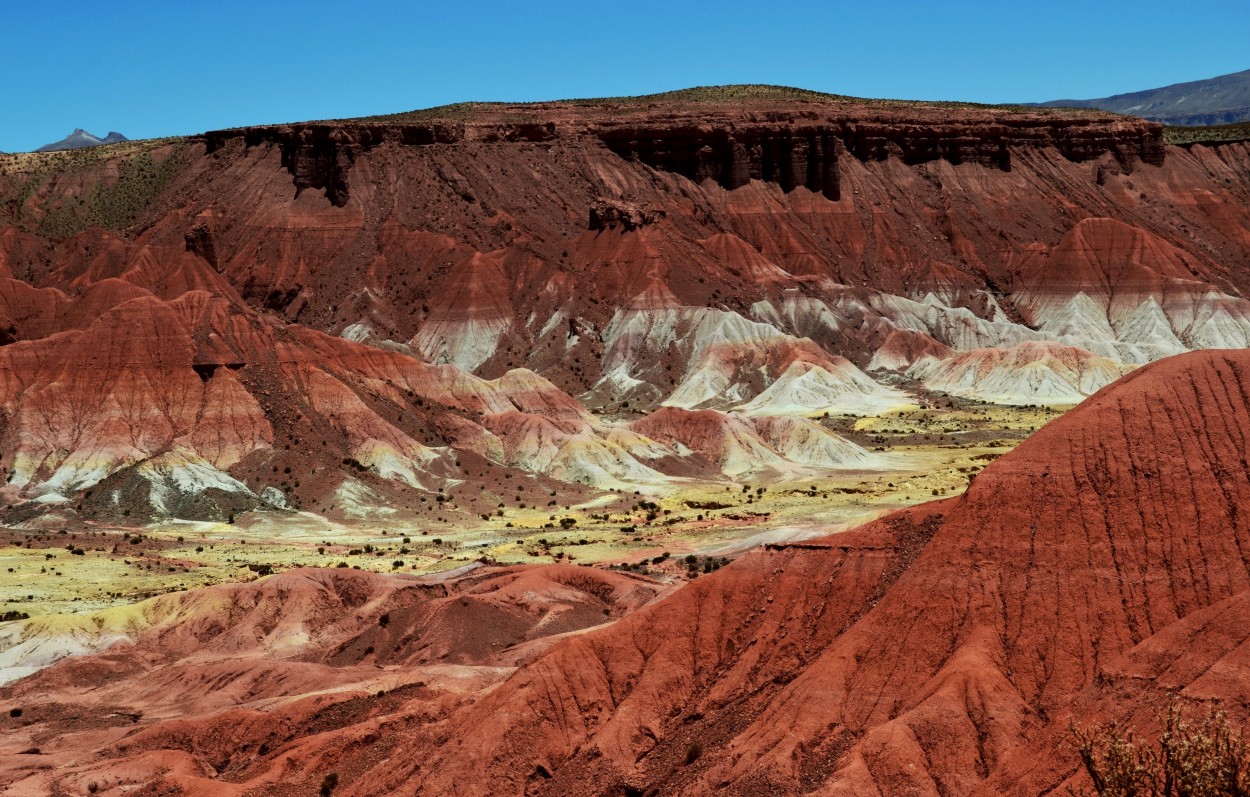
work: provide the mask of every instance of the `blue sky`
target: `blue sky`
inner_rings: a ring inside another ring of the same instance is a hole
[[[393,112],[463,100],[527,100],[648,93],[700,84],[774,83],[862,96],[1000,102],[1095,97],[1250,69],[1250,2],[1105,1],[887,2],[826,0],[822,2],[649,2],[396,2],[120,0],[62,0],[53,4],[8,0],[0,19],[0,151],[29,150],[82,127],[100,135],[115,129],[133,138],[192,133],[228,126]]]

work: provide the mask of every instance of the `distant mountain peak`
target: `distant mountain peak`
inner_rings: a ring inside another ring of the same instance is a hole
[[[43,146],[35,151],[40,152],[46,152],[85,148],[125,141],[129,140],[125,135],[111,130],[106,137],[100,138],[81,128],[75,128],[72,133],[63,139]]]
[[[1046,107],[1096,108],[1101,110],[1137,116],[1173,126],[1200,126],[1238,123],[1250,120],[1250,69],[1207,79],[1174,84],[1162,87],[1087,100],[1057,100],[1037,104]]]

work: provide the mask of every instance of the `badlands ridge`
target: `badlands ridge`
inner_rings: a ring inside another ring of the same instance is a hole
[[[1167,146],[1158,124],[1098,112],[866,101],[767,87],[733,87],[633,98],[520,105],[469,104],[380,118],[215,131],[198,137],[0,158],[0,509],[9,570],[0,635],[0,786],[5,794],[370,795],[1038,795],[1087,786],[1067,734],[1071,722],[1129,721],[1148,730],[1168,700],[1223,704],[1241,721],[1250,569],[1250,390],[1250,144]],[[144,593],[99,592],[122,572],[145,580]],[[1079,403],[1003,457],[1035,425]],[[233,575],[191,580],[213,561]],[[783,510],[806,524],[764,522]]]
[[[335,795],[657,795],[661,794],[1038,795],[1085,783],[1067,731],[1071,722],[1128,721],[1148,728],[1174,695],[1194,705],[1220,701],[1242,721],[1250,583],[1250,484],[1245,456],[1250,447],[1250,354],[1204,351],[1149,365],[1101,392],[984,470],[964,495],[915,507],[832,537],[764,547],[673,592],[647,577],[574,566],[491,568],[436,579],[302,568],[252,583],[181,593],[82,619],[115,641],[105,652],[66,659],[0,690],[6,726],[1,773],[8,794],[307,794],[333,776]]]
[[[757,89],[628,99],[528,105],[464,105],[386,118],[220,131],[189,139],[9,158],[0,175],[0,334],[4,502],[67,507],[90,516],[221,518],[265,505],[329,513],[361,495],[391,505],[467,478],[467,459],[595,488],[654,488],[682,476],[768,478],[807,467],[862,467],[867,453],[818,425],[825,415],[875,415],[942,395],[995,403],[1070,406],[1139,365],[1187,350],[1250,345],[1248,145],[1168,147],[1157,124],[1103,113],[855,101],[791,90]]]

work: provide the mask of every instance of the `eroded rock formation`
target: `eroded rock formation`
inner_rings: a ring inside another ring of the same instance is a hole
[[[191,793],[281,794],[290,788],[315,788],[326,772],[339,773],[338,791],[351,795],[882,794],[1040,795],[1081,784],[1075,752],[1065,740],[1070,721],[1146,720],[1175,695],[1192,702],[1220,700],[1241,720],[1250,571],[1250,477],[1245,458],[1250,446],[1250,353],[1208,351],[1144,367],[1109,387],[984,470],[965,495],[903,511],[856,530],[802,543],[768,546],[649,605],[654,583],[578,568],[489,570],[444,585],[341,571],[291,573],[252,585],[160,598],[124,629],[136,646],[69,660],[0,692],[1,708],[24,706],[6,737],[19,747],[53,722],[63,735],[44,754],[64,767],[11,767],[24,788],[179,788]],[[216,675],[236,685],[201,697],[176,720],[139,713]],[[410,663],[422,683],[359,682],[361,657]],[[44,696],[67,693],[85,706],[118,706],[115,724],[60,717]],[[599,608],[615,623],[555,640],[543,633],[594,625]],[[232,607],[223,622],[203,609],[222,601]],[[452,669],[427,666],[443,657],[462,664]],[[104,621],[81,633],[117,633]],[[325,693],[327,682],[360,685]]]
[[[708,472],[705,460],[670,468],[684,456],[625,429],[639,416],[665,406],[765,419],[877,413],[915,400],[918,389],[1010,403],[1074,403],[1134,366],[1187,350],[1250,345],[1250,152],[1244,144],[1166,148],[1157,125],[1110,114],[779,97],[766,94],[735,100],[669,98],[532,105],[469,105],[389,118],[234,129],[92,159],[72,169],[7,169],[0,179],[5,218],[0,228],[0,332],[13,374],[4,411],[10,483],[13,501],[59,497],[75,507],[88,482],[57,478],[71,462],[101,480],[153,457],[164,474],[192,440],[239,437],[224,412],[209,413],[133,444],[123,425],[97,423],[73,442],[31,431],[43,423],[77,429],[84,411],[48,396],[82,380],[49,364],[75,350],[155,353],[147,339],[184,335],[119,319],[126,300],[155,318],[178,317],[189,338],[144,381],[221,394],[256,402],[273,433],[221,471],[253,492],[269,487],[305,492],[299,506],[333,506],[334,483],[361,475],[420,491],[460,475],[460,450],[493,463],[597,487],[657,484],[670,472]],[[289,431],[275,419],[263,347],[242,353],[223,331],[186,320],[192,291],[205,294],[232,327],[273,345],[349,351],[343,357],[415,373],[426,365],[456,370],[443,381],[526,384],[565,409],[438,409],[413,385],[397,389],[350,365],[328,380],[293,382],[283,401],[353,403],[399,432],[345,443],[325,413],[305,412]],[[325,463],[287,461],[285,434],[326,447]],[[261,468],[326,473],[326,482],[256,483]],[[764,474],[779,451],[744,464]]]

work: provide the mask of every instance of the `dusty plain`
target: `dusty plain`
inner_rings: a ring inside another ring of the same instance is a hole
[[[961,493],[975,474],[1064,410],[1056,407],[1012,407],[941,397],[918,407],[871,417],[829,416],[820,421],[830,430],[887,458],[886,470],[830,470],[800,478],[756,479],[744,482],[686,480],[661,494],[603,491],[575,503],[554,502],[536,477],[517,476],[515,492],[492,513],[477,514],[455,487],[425,512],[399,512],[336,522],[310,513],[264,510],[243,514],[230,523],[179,521],[130,526],[98,524],[51,514],[0,532],[0,611],[35,616],[94,612],[166,593],[229,582],[249,581],[289,568],[343,566],[379,572],[437,573],[480,563],[567,563],[634,570],[667,579],[688,579],[715,568],[757,545],[800,540],[850,528],[899,508]],[[464,492],[479,493],[482,485],[462,485]]]

